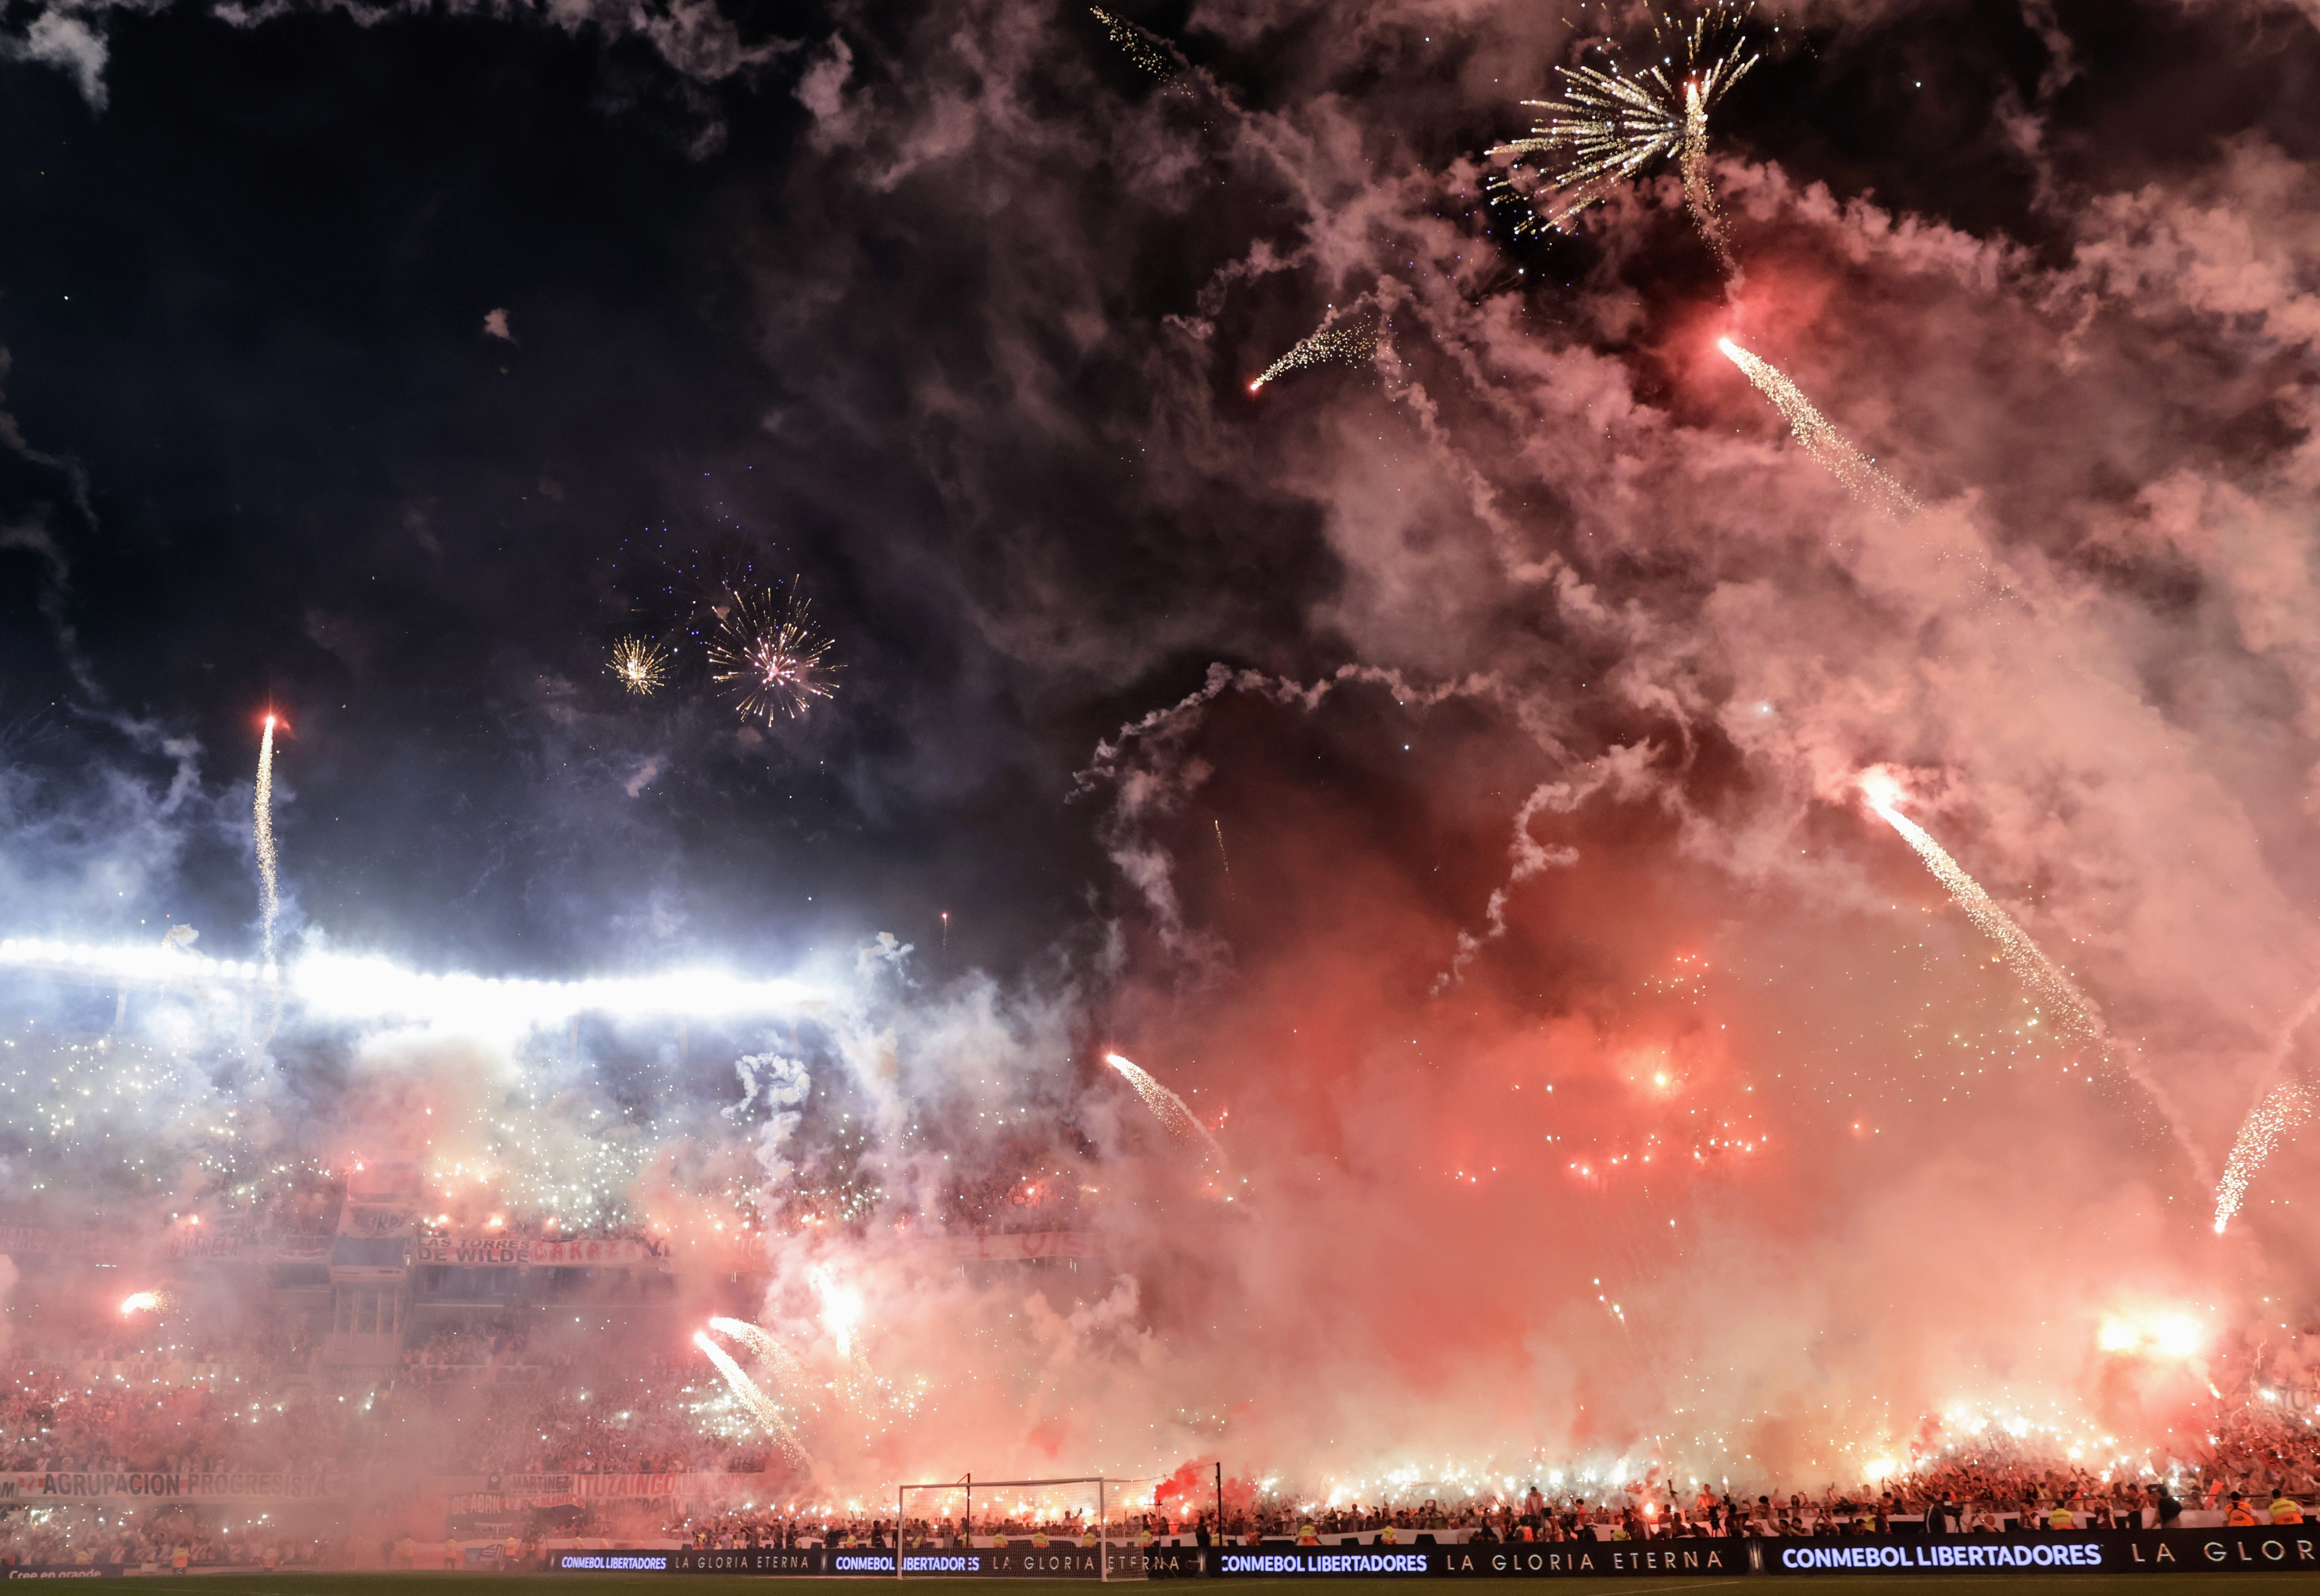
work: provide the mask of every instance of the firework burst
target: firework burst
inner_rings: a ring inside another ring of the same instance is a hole
[[[1494,194],[1525,201],[1532,212],[1518,231],[1555,231],[1654,163],[1672,154],[1678,161],[1690,219],[1728,277],[1735,269],[1723,220],[1705,169],[1708,121],[1711,109],[1761,59],[1746,38],[1754,5],[1717,0],[1683,23],[1671,14],[1654,17],[1652,64],[1636,71],[1590,67],[1557,68],[1563,91],[1561,98],[1524,102],[1540,114],[1529,136],[1495,146],[1489,155],[1510,168],[1536,161],[1545,181],[1536,192],[1525,194],[1505,177],[1491,179]]]
[[[803,716],[814,702],[833,695],[836,667],[829,663],[830,639],[814,625],[807,601],[793,592],[784,603],[753,590],[730,587],[715,610],[717,624],[707,648],[712,677],[726,688],[745,720]]]
[[[624,637],[615,641],[606,668],[628,693],[636,696],[649,696],[666,685],[672,661],[668,651],[649,641],[635,637]]]

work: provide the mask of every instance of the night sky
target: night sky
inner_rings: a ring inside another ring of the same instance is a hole
[[[1212,659],[1306,676],[1359,657],[1328,613],[1343,574],[1314,503],[1264,465],[1320,410],[1376,403],[1337,372],[1248,403],[1237,385],[1304,331],[1331,285],[1300,267],[1234,283],[1230,262],[1298,248],[1317,201],[1264,168],[1245,120],[1329,99],[1361,163],[1418,186],[1518,128],[1558,30],[1512,14],[1279,6],[1138,14],[1206,75],[1199,100],[1169,101],[1080,8],[764,7],[696,16],[750,61],[675,59],[626,28],[329,7],[238,28],[186,5],[86,13],[104,39],[101,109],[54,65],[0,65],[0,341],[8,350],[5,671],[15,822],[60,840],[59,886],[120,839],[80,830],[115,772],[163,793],[177,759],[194,775],[129,903],[240,935],[249,914],[240,803],[262,704],[289,717],[280,833],[298,915],[340,939],[538,971],[706,945],[758,957],[884,928],[925,945],[952,911],[955,957],[1011,966],[1102,916],[1116,888],[1071,778],[1118,722],[1189,691]],[[2308,155],[2313,32],[2285,11],[1975,5],[1807,8],[1724,121],[1723,148],[1810,184],[2053,253],[2039,182],[2148,182],[2251,131]],[[625,702],[602,670],[615,635],[681,636],[720,579],[802,577],[844,661],[840,695],[799,725],[742,733],[692,673],[650,704]],[[1425,205],[1465,238],[1466,289],[1571,338],[1575,282],[1609,274],[1638,313],[1629,336],[1592,340],[1664,398],[1666,329],[1715,301],[1704,256],[1672,246],[1615,262],[1587,240],[1515,243],[1509,213],[1453,213],[1448,191]],[[855,141],[818,135],[802,86],[845,50]],[[2051,168],[2027,161],[2008,122],[2037,104]],[[947,148],[907,149],[954,107],[975,112]]]

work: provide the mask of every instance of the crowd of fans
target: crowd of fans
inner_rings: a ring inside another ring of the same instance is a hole
[[[961,1231],[1037,1231],[1074,1229],[1082,1220],[1082,1176],[1057,1160],[1055,1167],[1043,1165],[1020,1173],[957,1177],[944,1194],[937,1217],[945,1229]]]
[[[700,1361],[675,1356],[609,1367],[597,1361],[610,1343],[495,1310],[421,1333],[393,1365],[362,1370],[329,1367],[321,1357],[322,1318],[255,1315],[234,1334],[194,1335],[192,1313],[170,1313],[134,1329],[100,1319],[76,1335],[25,1325],[0,1354],[0,1469],[38,1473],[264,1474],[321,1476],[313,1523],[339,1522],[336,1539],[289,1535],[260,1511],[237,1526],[215,1508],[0,1505],[0,1560],[215,1565],[276,1561],[376,1568],[399,1559],[394,1537],[342,1532],[378,1501],[411,1501],[422,1479],[457,1494],[456,1528],[502,1542],[575,1537],[727,1546],[891,1546],[897,1532],[891,1519],[778,1512],[767,1502],[808,1492]],[[1231,1484],[1221,1519],[1198,1490],[1108,1526],[1114,1542],[1420,1542],[1908,1534],[1933,1525],[1962,1532],[2262,1521],[2308,1510],[2320,1492],[2320,1433],[2300,1407],[2320,1379],[2320,1334],[2254,1339],[2212,1364],[2216,1406],[2208,1427],[2143,1469],[2095,1469],[2062,1461],[2044,1439],[1989,1430],[1924,1453],[1872,1490],[1713,1492],[1655,1475],[1618,1487],[1473,1497],[1442,1491],[1409,1501],[1310,1501]],[[955,1223],[1001,1219],[1017,1229],[1071,1224],[1078,1189],[1060,1173],[957,1188]],[[719,1490],[674,1481],[625,1501],[509,1477],[565,1474],[737,1475],[749,1483]],[[1085,1542],[1090,1526],[1074,1512],[985,1519],[978,1498],[974,1541]],[[954,1546],[971,1535],[956,1519],[925,1519],[902,1525],[904,1541]]]
[[[331,1388],[301,1373],[270,1375],[253,1365],[180,1384],[151,1380],[87,1380],[64,1366],[16,1364],[0,1374],[0,1469],[41,1472],[285,1472],[359,1477],[374,1467],[440,1474],[755,1473],[766,1466],[765,1444],[705,1428],[699,1408],[721,1394],[696,1370],[671,1369],[472,1390],[442,1386],[409,1369],[394,1381]]]
[[[479,1369],[531,1366],[529,1333],[509,1323],[476,1326],[453,1326],[440,1329],[404,1351],[403,1361],[407,1370],[421,1371],[439,1369]]]

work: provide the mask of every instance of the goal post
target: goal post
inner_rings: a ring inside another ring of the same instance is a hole
[[[1122,1558],[1116,1573],[1114,1553],[1139,1546],[1138,1516],[1150,1509],[1153,1481],[1096,1476],[1022,1480],[979,1480],[970,1474],[956,1481],[898,1484],[894,1564],[896,1578],[908,1577],[914,1560],[926,1571],[947,1571],[938,1560],[942,1553],[972,1551],[976,1546],[1042,1548],[1074,1547],[1095,1550],[1096,1578],[1145,1578],[1143,1557]]]

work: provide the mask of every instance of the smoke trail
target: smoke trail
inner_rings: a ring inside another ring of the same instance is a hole
[[[2098,1048],[2107,1063],[2138,1084],[2189,1162],[2201,1184],[2214,1184],[2212,1167],[2203,1152],[2183,1133],[2168,1096],[2130,1047],[2110,1035],[2097,1008],[2067,974],[2053,963],[2020,927],[1930,835],[1893,807],[1899,793],[1885,778],[1865,777],[1861,788],[1873,811],[1905,839],[1968,918],[1999,946],[2002,962],[2041,999],[2042,1012],[2052,1018],[2062,1038]]]
[[[254,793],[253,810],[256,861],[259,874],[263,967],[270,976],[275,966],[275,936],[278,908],[276,847],[271,821],[273,743],[276,718],[269,713],[265,719]]]
[[[806,1456],[784,1415],[729,1354],[712,1341],[704,1330],[694,1334],[693,1342],[711,1360],[737,1398],[751,1411],[762,1427],[794,1460],[803,1464]]]
[[[2220,1236],[2243,1205],[2248,1184],[2261,1169],[2279,1143],[2313,1114],[2315,1105],[2314,1093],[2303,1084],[2292,1081],[2275,1085],[2250,1112],[2238,1133],[2217,1190],[2214,1229]],[[2315,991],[2286,1021],[2267,1059],[2266,1076],[2279,1071],[2301,1028],[2320,1008],[2320,991]]]
[[[1875,464],[1849,443],[1784,373],[1726,339],[1719,339],[1717,347],[1781,412],[1806,452],[1836,476],[1853,496],[1871,503],[1895,519],[1917,512],[1922,506],[1907,489],[1876,467]]]
[[[1178,1096],[1133,1062],[1115,1053],[1106,1055],[1106,1062],[1128,1081],[1160,1123],[1175,1139],[1199,1147],[1220,1174],[1228,1167],[1222,1147]]]

